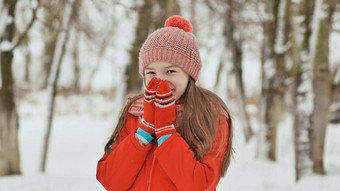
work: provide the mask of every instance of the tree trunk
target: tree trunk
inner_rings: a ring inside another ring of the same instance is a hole
[[[177,15],[180,14],[180,7],[177,1],[178,0],[167,1],[169,0],[161,0],[155,2],[158,3],[160,10],[159,9],[159,13],[156,17],[155,25],[156,30],[158,28],[164,27],[164,23],[167,18],[173,15]]]
[[[16,174],[20,174],[20,158],[18,144],[18,135],[19,125],[15,102],[14,99],[14,88],[12,72],[11,65],[12,67],[13,52],[1,52],[1,67],[2,87],[0,91],[0,176]]]
[[[25,64],[24,81],[27,83],[31,82],[30,81],[30,72],[31,58],[31,54],[29,44],[29,38],[27,37],[26,36],[25,41],[24,54],[25,58],[25,62],[24,66]]]
[[[282,115],[284,104],[284,99],[283,99],[286,88],[284,82],[286,76],[285,65],[285,56],[286,50],[284,50],[285,45],[288,41],[289,32],[287,29],[289,25],[286,15],[288,10],[287,5],[285,0],[281,0],[277,1],[270,1],[266,2],[268,15],[270,15],[268,19],[264,24],[264,38],[262,52],[262,65],[261,69],[262,73],[261,105],[261,129],[259,135],[259,146],[264,148],[258,148],[258,156],[274,161],[276,161],[277,129]]]
[[[74,75],[74,81],[72,85],[72,91],[75,93],[80,93],[80,84],[79,84],[81,72],[80,70],[81,70],[79,62],[79,52],[78,54],[79,48],[79,43],[78,45],[79,39],[79,35],[76,35],[75,39],[73,45],[74,43],[73,51],[72,51]]]
[[[25,68],[24,81],[27,83],[31,82],[30,81],[30,70],[31,60],[31,56],[29,50],[26,50],[25,57],[26,57],[25,62]]]
[[[16,107],[14,99],[14,85],[12,73],[13,50],[1,52],[1,49],[0,52],[1,56],[0,60],[1,82],[2,83],[0,91],[0,176],[16,174],[21,174],[20,167],[20,157],[18,145],[18,131],[19,127],[18,116],[16,111]],[[4,7],[1,11],[7,8],[8,16],[12,18],[13,22],[7,25],[0,37],[0,42],[4,41],[13,42],[14,29],[15,25],[14,22],[15,14],[16,0],[5,0],[3,3]]]
[[[242,59],[242,50],[241,45],[237,45],[232,49],[234,49],[233,54],[233,58],[234,69],[236,81],[236,98],[240,107],[241,121],[242,119],[243,126],[243,130],[245,137],[246,142],[248,142],[253,135],[253,132],[251,127],[250,122],[249,116],[246,110],[246,102],[244,88],[242,76],[242,65],[241,67]],[[238,43],[241,44],[241,43],[242,42]]]
[[[53,55],[52,69],[49,81],[49,86],[48,86],[50,94],[49,110],[48,113],[47,130],[45,135],[44,146],[42,155],[41,172],[45,172],[46,168],[47,156],[49,146],[49,142],[52,128],[54,109],[55,99],[57,92],[57,86],[59,75],[59,73],[63,57],[65,52],[66,44],[69,35],[70,23],[74,8],[78,0],[69,0],[66,5],[62,22],[62,29],[58,36],[54,54]]]
[[[296,89],[295,96],[297,108],[296,110],[294,122],[295,148],[295,161],[296,181],[298,181],[303,175],[311,173],[312,163],[310,160],[310,155],[311,149],[309,133],[311,125],[311,113],[310,106],[308,106],[308,110],[305,110],[306,105],[311,105],[312,100],[311,96],[306,96],[306,94],[310,94],[312,88],[307,89],[303,91],[298,91],[306,86],[307,81],[312,79],[303,79],[302,75],[305,75],[300,72],[296,78]]]
[[[51,69],[52,67],[53,55],[55,51],[56,41],[57,43],[58,30],[60,30],[60,24],[59,20],[61,20],[61,14],[63,13],[56,11],[59,10],[63,10],[65,7],[65,1],[60,1],[56,3],[56,1],[54,0],[49,0],[51,1],[42,2],[44,9],[44,18],[43,16],[44,24],[44,28],[45,32],[43,37],[44,39],[44,51],[42,57],[42,75],[43,77],[39,85],[41,89],[46,89],[48,85],[48,81],[50,76]]]
[[[214,89],[215,91],[220,83],[220,79],[223,69],[223,63],[222,58],[219,62],[218,68],[217,71],[216,80],[214,85]]]
[[[252,136],[253,132],[249,122],[249,118],[248,114],[246,110],[246,104],[242,74],[242,58],[243,54],[242,45],[242,38],[235,39],[235,31],[236,29],[235,22],[233,19],[234,15],[233,6],[233,0],[228,0],[229,9],[225,18],[224,29],[224,34],[227,39],[227,47],[231,48],[232,55],[233,69],[235,74],[236,86],[236,98],[239,105],[240,110],[239,110],[241,118],[243,129],[244,134],[246,142],[248,142]],[[238,35],[241,36],[241,34]]]
[[[311,146],[311,139],[310,135],[311,123],[311,116],[314,108],[313,101],[312,76],[312,63],[310,50],[311,48],[310,41],[312,31],[311,24],[314,8],[314,1],[308,0],[303,0],[296,6],[290,5],[295,8],[293,13],[294,17],[291,18],[292,26],[292,55],[292,59],[296,66],[295,77],[295,96],[294,105],[296,106],[294,120],[295,156],[295,160],[296,182],[304,175],[312,173],[312,161],[310,160]],[[295,17],[301,17],[306,18],[300,23]]]
[[[311,133],[312,139],[312,151],[311,155],[313,162],[313,169],[315,173],[321,174],[325,174],[323,163],[324,149],[326,129],[329,119],[329,115],[331,96],[331,87],[332,83],[331,78],[329,67],[329,62],[328,58],[329,52],[329,40],[330,32],[332,28],[332,18],[335,8],[335,2],[332,0],[324,0],[323,6],[327,6],[327,10],[322,11],[327,11],[328,15],[323,18],[319,18],[318,21],[320,26],[318,30],[317,39],[315,50],[314,63],[314,76],[313,80],[314,100],[314,109],[312,121],[312,129]]]
[[[136,31],[136,37],[130,56],[131,59],[129,64],[126,69],[127,82],[127,86],[126,89],[127,93],[135,93],[140,91],[142,87],[142,80],[139,74],[139,55],[140,47],[141,49],[143,43],[146,39],[149,33],[150,25],[151,27],[152,19],[153,1],[151,0],[144,0],[144,4],[140,10],[139,14],[138,23]]]
[[[329,123],[335,123],[333,124],[340,123],[340,80],[337,81],[335,78],[337,72],[340,72],[340,62],[333,72],[331,79],[332,83],[332,91],[330,107],[329,119]]]
[[[262,53],[261,57],[262,65],[261,69],[262,75],[261,102],[260,107],[261,113],[261,129],[259,132],[259,138],[258,151],[257,156],[263,158],[269,159],[275,161],[276,159],[276,141],[277,127],[279,119],[280,112],[276,104],[279,100],[276,99],[277,92],[274,86],[274,79],[277,73],[276,66],[276,62],[275,58],[276,56],[274,48],[275,46],[275,40],[277,36],[278,27],[277,27],[279,8],[280,1],[266,1],[266,7],[267,15],[269,15],[267,19],[263,24],[263,28],[264,33],[262,49],[261,53]]]
[[[195,29],[197,29],[198,25],[197,24],[196,14],[197,16],[197,10],[196,6],[198,2],[196,1],[198,0],[190,0],[190,21],[192,25],[193,31],[191,32],[195,35],[197,35],[197,33]]]

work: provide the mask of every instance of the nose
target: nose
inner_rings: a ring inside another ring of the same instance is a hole
[[[159,78],[163,80],[167,80],[167,76],[163,74],[158,74],[160,73],[156,74],[155,78],[156,77]]]

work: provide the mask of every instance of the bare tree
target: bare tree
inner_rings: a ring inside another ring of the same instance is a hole
[[[311,136],[312,140],[311,144],[312,148],[311,156],[313,163],[313,172],[320,174],[325,174],[323,162],[326,130],[329,120],[329,113],[332,93],[331,85],[332,87],[332,80],[330,71],[329,66],[329,41],[330,33],[332,29],[332,20],[333,14],[335,10],[336,0],[323,0],[319,6],[321,6],[320,10],[325,16],[319,18],[315,18],[314,27],[313,29],[318,30],[314,33],[315,39],[315,45],[312,50],[313,59],[313,80],[314,102],[314,109],[312,117]],[[316,13],[314,16],[317,17]]]
[[[173,15],[176,15],[180,13],[180,7],[177,1],[177,0],[168,1],[164,0],[160,0],[162,1],[156,1],[154,2],[158,5],[156,9],[155,7],[153,8],[157,10],[156,11],[154,19],[155,19],[155,22],[153,22],[156,29],[159,28],[164,27],[164,21],[169,17]]]
[[[18,121],[18,117],[14,100],[14,94],[13,90],[14,88],[12,72],[11,66],[13,55],[13,51],[7,51],[1,50],[1,80],[2,84],[0,92],[0,135],[1,139],[0,156],[0,175],[20,174],[20,159],[18,145],[18,130],[19,126]],[[13,41],[14,28],[15,28],[14,22],[8,23],[5,29],[1,35],[1,44],[5,41],[9,42]],[[16,1],[4,1],[4,2],[1,12],[7,12],[6,17],[13,17],[14,19],[15,13]]]
[[[41,75],[43,76],[42,80],[39,85],[43,89],[47,88],[48,84],[48,78],[49,80],[52,65],[53,55],[55,51],[54,49],[56,45],[58,33],[58,31],[61,25],[62,12],[59,10],[63,10],[65,6],[66,1],[64,0],[59,1],[53,0],[49,0],[51,1],[43,1],[42,3],[42,7],[43,17],[38,20],[44,25],[41,29],[44,35],[43,36],[44,48],[41,60],[42,60],[42,73]]]
[[[16,17],[15,9],[17,4],[17,0],[5,0],[0,2],[0,15],[1,19],[0,34],[0,56],[1,54],[0,63],[1,76],[0,103],[0,176],[4,175],[19,174],[21,173],[20,168],[20,157],[18,145],[18,134],[19,124],[18,116],[14,99],[14,84],[12,68],[13,52],[20,44],[27,34],[27,33],[34,23],[36,13],[39,7],[39,1],[37,6],[32,9],[32,17],[24,30],[17,35],[15,35],[15,15]]]
[[[315,6],[315,1],[302,0],[302,1],[294,3],[290,1],[287,2],[291,8],[290,15],[294,15],[291,17],[292,29],[292,52],[292,59],[295,65],[295,100],[294,100],[296,108],[295,107],[294,121],[295,155],[295,162],[296,180],[299,180],[303,176],[312,172],[312,161],[310,160],[311,146],[310,132],[311,126],[311,116],[314,108],[313,101],[312,76],[312,68],[311,51],[310,53],[311,46],[310,42],[312,31],[311,24]],[[304,17],[302,21],[297,18]]]
[[[55,99],[57,92],[57,84],[59,76],[60,69],[63,57],[65,52],[66,44],[69,34],[71,18],[74,11],[75,6],[78,0],[70,0],[66,5],[64,12],[60,33],[58,35],[56,46],[54,50],[51,74],[49,80],[48,86],[50,94],[49,108],[48,115],[48,119],[45,138],[44,143],[44,147],[42,155],[41,171],[45,173],[46,167],[47,156],[49,145],[49,141],[51,133],[53,118],[54,111]]]
[[[330,123],[340,123],[340,82],[339,78],[337,81],[336,76],[339,72],[340,74],[340,64],[339,62],[337,66],[333,71],[331,76],[332,85],[331,89],[332,89],[331,101],[329,119]]]
[[[236,82],[236,98],[239,105],[240,110],[239,111],[241,118],[245,140],[248,142],[253,135],[253,131],[251,127],[248,114],[246,110],[246,100],[245,96],[244,85],[242,75],[243,74],[242,70],[243,48],[242,50],[243,39],[242,34],[237,28],[237,17],[240,17],[239,13],[241,12],[242,8],[242,4],[232,0],[227,0],[227,12],[225,16],[224,30],[224,34],[227,40],[226,45],[231,51],[233,67],[233,73],[235,74]]]
[[[276,160],[277,134],[277,127],[282,115],[284,105],[283,98],[285,91],[285,86],[284,81],[286,77],[285,66],[285,58],[287,47],[289,31],[286,30],[289,25],[287,17],[286,0],[278,0],[276,1],[264,1],[267,11],[267,17],[263,23],[263,29],[264,33],[261,56],[262,66],[261,68],[262,72],[262,82],[260,107],[261,121],[261,125],[259,133],[259,138],[258,151],[257,155],[274,161]]]
[[[218,86],[221,75],[226,75],[231,76],[235,78],[236,85],[235,99],[239,106],[239,111],[240,119],[246,142],[248,142],[253,135],[254,134],[249,121],[249,116],[246,110],[246,97],[244,88],[243,77],[242,65],[243,59],[243,47],[244,39],[242,31],[243,30],[242,13],[245,2],[243,1],[228,0],[224,1],[214,0],[204,0],[205,5],[207,6],[212,13],[218,15],[218,17],[222,18],[224,23],[223,34],[226,38],[225,51],[230,51],[231,53],[232,72],[229,74],[224,74],[223,67],[228,63],[222,58],[229,54],[225,53],[221,57],[221,59],[218,68],[217,76],[215,84],[215,88]],[[223,6],[224,10],[220,8]],[[193,10],[190,12],[195,13]]]
[[[25,57],[25,66],[24,81],[27,83],[31,82],[30,81],[30,72],[31,58],[31,54],[30,49],[28,45],[29,45],[29,41],[28,37],[24,39],[25,43],[24,53]]]
[[[79,35],[76,35],[75,38],[74,43],[73,41],[74,47],[72,53],[73,61],[74,79],[74,81],[71,88],[74,93],[80,93],[80,86],[79,82],[80,78],[80,74],[81,68],[79,62],[79,49],[78,47]]]
[[[147,37],[149,33],[150,27],[152,23],[153,0],[145,0],[143,5],[138,12],[139,14],[138,22],[136,32],[136,37],[135,41],[132,46],[133,48],[130,53],[130,62],[127,66],[126,71],[127,81],[127,85],[126,89],[127,93],[134,93],[139,92],[142,86],[142,81],[139,75],[138,64],[138,60],[140,48],[141,48],[143,43]]]

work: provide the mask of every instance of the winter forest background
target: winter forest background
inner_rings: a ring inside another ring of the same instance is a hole
[[[95,178],[96,164],[104,152],[103,147],[114,129],[121,107],[125,104],[127,96],[143,90],[142,80],[138,72],[138,52],[147,35],[161,26],[170,15],[179,14],[190,20],[193,26],[193,32],[198,38],[203,65],[198,84],[219,94],[229,107],[234,120],[235,138],[235,155],[225,178],[221,180],[217,190],[257,190],[262,191],[291,190],[334,191],[340,189],[340,11],[340,0],[141,0],[0,0],[0,57],[0,191],[7,191],[57,191],[104,190]]]

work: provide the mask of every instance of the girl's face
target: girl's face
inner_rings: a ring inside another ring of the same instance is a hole
[[[144,81],[146,86],[153,77],[156,77],[167,81],[177,101],[183,95],[185,91],[189,81],[189,75],[186,73],[180,68],[172,64],[165,62],[153,62],[147,66],[144,70]]]

